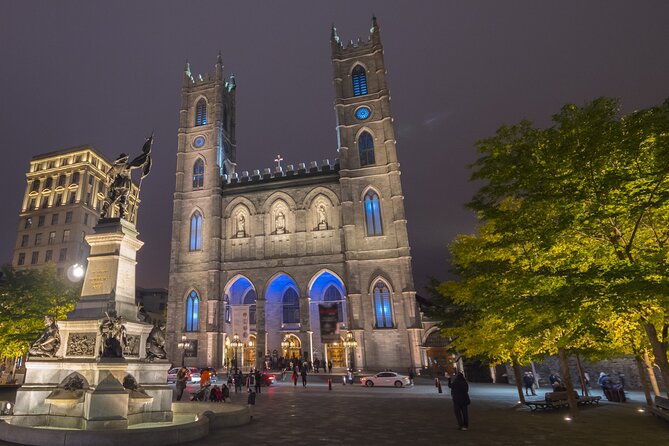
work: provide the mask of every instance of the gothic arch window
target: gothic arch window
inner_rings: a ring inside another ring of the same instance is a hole
[[[201,251],[202,247],[202,215],[199,211],[195,211],[192,215],[190,225],[189,248],[190,251]]]
[[[246,294],[244,297],[243,303],[249,305],[249,323],[255,326],[256,322],[256,304],[257,296],[255,290],[251,289]]]
[[[390,296],[390,292],[387,286],[383,281],[379,280],[376,283],[373,288],[374,305],[376,320],[376,328],[393,328],[394,324],[392,312],[392,308]]]
[[[193,290],[189,294],[186,300],[186,318],[185,331],[188,332],[198,331],[199,309],[199,297],[197,293]]]
[[[199,157],[195,162],[193,166],[193,189],[199,189],[203,188],[204,176],[204,161]]]
[[[197,103],[196,108],[195,125],[198,126],[207,125],[207,104],[205,99],[200,99]]]
[[[363,131],[358,138],[358,148],[359,152],[360,164],[362,166],[372,165],[375,164],[374,145],[373,138],[369,132]]]
[[[285,291],[282,298],[283,312],[283,324],[295,323],[299,323],[300,318],[299,311],[299,298],[297,293],[295,289],[289,286]]]
[[[354,96],[359,96],[367,94],[367,89],[366,74],[364,66],[357,64],[352,71],[352,78],[353,92]]]
[[[372,190],[371,190],[366,193],[364,200],[365,214],[367,234],[369,236],[378,236],[383,235],[380,208],[380,203],[378,194]]]
[[[224,319],[225,323],[231,323],[231,312],[230,299],[228,295],[225,295],[224,300]]]
[[[338,288],[334,285],[330,285],[325,291],[323,300],[327,302],[337,302],[338,314],[338,322],[343,322],[343,307],[342,296]]]

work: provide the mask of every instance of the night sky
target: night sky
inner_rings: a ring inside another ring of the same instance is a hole
[[[377,15],[385,51],[414,266],[414,277],[420,294],[428,276],[448,278],[447,244],[458,234],[474,230],[474,215],[463,207],[477,187],[469,181],[467,165],[476,159],[474,141],[492,135],[499,126],[528,118],[544,126],[565,102],[581,104],[601,95],[621,98],[625,112],[658,104],[669,96],[669,2],[663,1],[375,1],[248,1],[36,2],[15,0],[0,2],[0,130],[2,209],[0,220],[0,262],[10,262],[29,160],[35,154],[90,143],[111,160],[121,152],[139,153],[145,137],[155,129],[153,173],[143,182],[138,228],[145,245],[139,254],[137,285],[167,287],[180,93],[184,64],[188,60],[194,73],[212,72],[218,51],[222,52],[226,76],[234,72],[237,82],[237,150],[238,171],[269,168],[280,153],[286,165],[337,157],[329,35],[334,22],[343,41],[368,37],[371,14]]]

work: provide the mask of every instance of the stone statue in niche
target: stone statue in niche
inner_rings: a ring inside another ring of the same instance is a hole
[[[99,329],[102,339],[100,346],[100,353],[101,357],[122,358],[126,343],[126,329],[124,325],[124,318],[107,314],[107,318],[102,321]]]
[[[126,153],[121,153],[107,173],[107,193],[103,203],[101,214],[101,218],[110,218],[114,204],[118,204],[119,208],[119,218],[125,217],[128,198],[132,185],[132,178],[131,174],[133,169],[142,168],[142,174],[140,180],[140,188],[142,179],[149,174],[151,166],[151,150],[153,139],[153,134],[146,141],[142,149],[142,153],[129,162],[129,157]]]
[[[318,229],[320,230],[324,230],[328,229],[327,218],[326,210],[325,205],[321,204],[317,206],[318,224]]]
[[[67,380],[62,386],[64,390],[71,391],[82,390],[84,387],[84,381],[82,377],[78,375],[71,375]]]
[[[240,214],[237,219],[237,231],[236,235],[238,238],[245,237],[246,233],[245,232],[245,218],[243,214]]]
[[[29,350],[29,356],[46,357],[54,357],[59,349],[61,341],[58,327],[53,316],[48,315],[44,317],[44,323],[46,327],[38,339],[34,342]]]
[[[276,234],[283,234],[286,232],[285,223],[285,217],[283,213],[284,212],[278,212],[275,218],[276,232]]]
[[[166,340],[165,335],[165,323],[155,325],[149,334],[146,343],[146,356],[151,362],[155,359],[166,359],[167,355],[165,349]]]

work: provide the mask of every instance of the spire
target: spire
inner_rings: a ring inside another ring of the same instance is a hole
[[[376,44],[380,44],[380,34],[376,16],[373,13],[372,18],[372,26],[370,30],[370,37],[373,43]]]
[[[333,22],[331,29],[331,49],[333,53],[342,47],[342,45],[335,26]]]
[[[234,74],[231,73],[229,80],[226,82],[226,86],[229,93],[230,92],[236,88],[236,83]]]
[[[223,64],[221,51],[219,50],[217,58],[217,63],[218,65],[222,65]]]
[[[188,61],[186,59],[185,69],[184,67],[183,85],[187,86],[193,83],[193,80],[192,75],[190,69],[190,65]]]
[[[223,65],[221,51],[219,50],[217,57],[217,61],[215,65],[215,79],[219,81],[223,79]]]

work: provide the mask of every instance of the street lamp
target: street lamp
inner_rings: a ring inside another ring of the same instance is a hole
[[[185,354],[187,349],[188,351],[191,347],[192,343],[188,340],[186,335],[181,335],[181,340],[178,344],[178,348],[183,350],[182,353],[182,367],[185,366]]]
[[[349,330],[346,334],[343,344],[347,352],[347,355],[350,354],[349,361],[349,367],[352,371],[354,368],[354,355],[352,351],[357,347],[357,342],[354,337],[353,333]]]
[[[233,349],[234,353],[234,368],[238,370],[238,349],[242,348],[244,344],[243,343],[240,339],[239,335],[238,334],[234,334],[231,342],[230,345]]]

